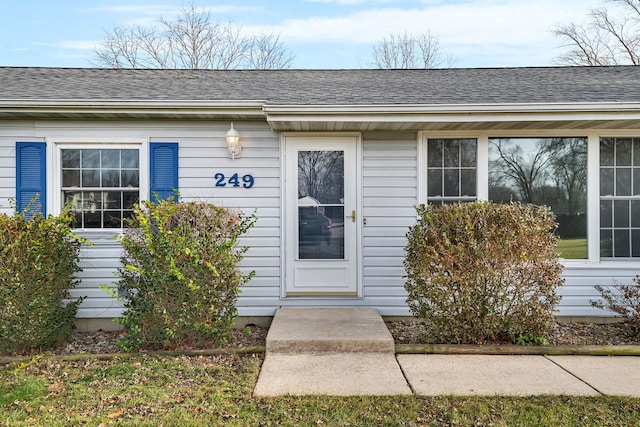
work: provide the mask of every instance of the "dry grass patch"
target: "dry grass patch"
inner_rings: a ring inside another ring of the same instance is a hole
[[[366,397],[341,398],[320,396],[254,399],[252,393],[262,360],[256,356],[231,356],[167,357],[143,355],[102,360],[92,359],[73,362],[39,359],[30,363],[3,367],[0,371],[0,422],[13,426],[122,425],[151,426],[161,425],[202,426],[373,426],[519,426],[552,425],[575,426],[640,426],[640,399],[605,397],[591,398],[581,397],[543,396],[530,398],[510,397],[441,397],[429,398],[416,396]]]

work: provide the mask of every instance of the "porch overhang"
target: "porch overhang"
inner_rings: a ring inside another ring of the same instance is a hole
[[[264,110],[268,121],[272,129],[278,131],[463,131],[520,130],[589,129],[640,129],[640,103],[611,103],[609,104],[516,104],[464,105],[440,105],[328,106],[265,106]]]

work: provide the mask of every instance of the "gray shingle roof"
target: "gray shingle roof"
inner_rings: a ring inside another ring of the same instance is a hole
[[[640,66],[619,66],[615,67],[559,67],[413,70],[239,70],[154,70],[35,68],[0,67],[0,100],[128,100],[222,101],[259,100],[272,105],[365,105],[402,104],[425,105],[452,104],[554,103],[640,102]]]

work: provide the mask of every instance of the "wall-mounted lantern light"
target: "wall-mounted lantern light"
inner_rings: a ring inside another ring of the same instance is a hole
[[[230,158],[233,159],[240,158],[241,156],[240,134],[235,130],[232,122],[230,129],[227,131],[226,136],[227,146]]]

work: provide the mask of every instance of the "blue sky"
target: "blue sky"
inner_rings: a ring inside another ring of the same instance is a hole
[[[603,6],[603,0],[299,0],[295,1],[273,0],[196,0],[197,7],[211,9],[214,19],[241,25],[245,32],[275,32],[295,55],[293,68],[362,68],[370,63],[372,45],[390,33],[420,33],[428,29],[439,38],[442,53],[449,55],[457,67],[489,67],[553,65],[553,58],[559,54],[558,41],[551,33],[556,24],[586,19],[589,8]],[[93,57],[93,47],[103,39],[105,30],[128,24],[153,24],[158,15],[170,18],[176,14],[180,6],[180,0],[0,0],[2,6],[0,18],[0,66],[91,67]]]

